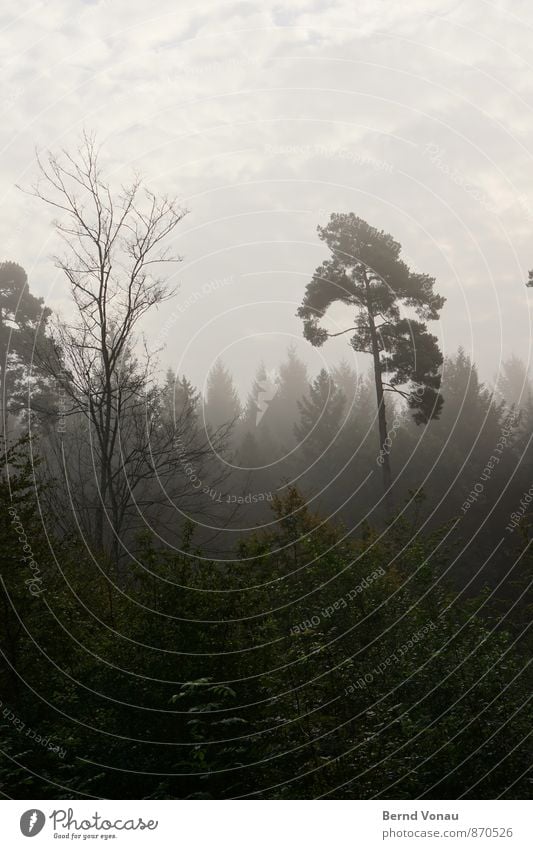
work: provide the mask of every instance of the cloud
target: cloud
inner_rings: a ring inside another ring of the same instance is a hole
[[[493,374],[502,350],[528,356],[530,341],[529,294],[523,286],[532,257],[533,172],[528,144],[532,127],[533,79],[529,67],[532,14],[526,3],[442,2],[435,0],[334,2],[226,2],[203,0],[187,7],[165,0],[153,8],[123,0],[89,3],[55,0],[20,13],[14,3],[3,12],[2,74],[3,132],[2,178],[5,189],[0,213],[10,256],[28,267],[32,287],[53,305],[66,305],[66,287],[47,259],[54,246],[48,215],[14,190],[14,182],[30,182],[34,169],[34,148],[72,146],[82,126],[95,129],[105,144],[105,162],[118,179],[127,179],[133,167],[141,169],[155,188],[179,193],[191,210],[177,237],[186,260],[180,271],[184,298],[212,279],[234,274],[239,284],[201,303],[202,318],[210,328],[182,365],[200,383],[205,363],[248,326],[279,333],[279,347],[302,331],[294,314],[306,282],[324,255],[315,227],[332,211],[353,211],[399,238],[413,265],[437,276],[439,289],[449,298],[442,320],[449,350],[470,340],[485,372]],[[188,317],[168,346],[167,360],[176,363],[198,329]],[[429,144],[441,148],[440,166],[425,152]],[[339,358],[345,350],[338,342],[324,355]],[[293,305],[263,307],[265,298]],[[222,305],[231,310],[224,319],[216,319]],[[484,316],[478,332],[476,316]],[[198,351],[209,347],[209,358]]]

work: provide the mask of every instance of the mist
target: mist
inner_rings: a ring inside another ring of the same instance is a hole
[[[55,0],[50,5],[3,10],[4,37],[0,305],[0,399],[4,464],[0,487],[2,621],[0,625],[0,793],[11,799],[217,800],[222,799],[460,800],[529,798],[529,690],[531,587],[533,380],[531,368],[533,174],[531,159],[533,85],[529,71],[531,11],[526,2],[391,2],[200,3],[192,7]]]

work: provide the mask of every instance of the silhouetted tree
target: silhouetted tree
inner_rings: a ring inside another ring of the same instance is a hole
[[[390,235],[371,226],[352,213],[347,214],[333,214],[325,227],[318,227],[319,236],[329,247],[332,256],[319,266],[307,288],[303,303],[298,312],[304,323],[304,335],[313,345],[321,345],[330,337],[352,332],[350,343],[354,350],[371,354],[373,362],[381,450],[387,438],[385,391],[397,392],[406,399],[417,423],[423,423],[438,416],[442,403],[438,390],[440,385],[439,369],[443,361],[436,338],[428,332],[425,323],[402,317],[400,306],[412,308],[423,321],[437,319],[445,300],[434,292],[434,277],[412,272],[400,257],[401,247]],[[328,309],[336,301],[346,304],[355,313],[351,326],[339,333],[329,331],[318,324]],[[391,478],[389,458],[387,453],[382,467],[385,490],[390,492]]]
[[[489,540],[494,521],[486,525],[482,537],[474,537],[476,524],[484,520],[490,507],[499,496],[512,458],[511,445],[516,431],[512,418],[479,379],[477,369],[463,349],[459,349],[456,355],[446,358],[443,366],[441,390],[444,400],[441,417],[429,426],[419,441],[414,426],[410,428],[411,444],[404,446],[410,461],[404,471],[405,483],[415,487],[422,486],[431,500],[433,519],[437,523],[460,515],[461,521],[457,531],[478,547],[483,540]],[[462,507],[475,487],[480,491],[471,495],[472,503],[463,511]],[[504,424],[509,418],[505,440],[501,441]],[[487,470],[489,461],[493,468]]]
[[[33,361],[33,345],[43,346],[47,323],[51,310],[45,307],[43,299],[35,297],[29,290],[26,272],[21,266],[13,262],[1,262],[0,267],[0,431],[5,432],[5,416],[8,411],[18,412],[24,402],[24,392],[20,384],[25,375],[30,381],[30,365]]]
[[[85,133],[76,153],[48,154],[45,162],[39,158],[40,179],[30,192],[61,215],[54,228],[66,247],[66,254],[56,257],[56,265],[67,277],[76,312],[74,319],[55,323],[53,352],[41,351],[40,366],[62,384],[68,415],[84,421],[89,433],[84,435],[85,444],[90,443],[97,495],[94,501],[94,520],[91,537],[99,549],[116,549],[125,517],[135,502],[135,491],[152,475],[170,475],[179,463],[174,451],[175,435],[170,428],[163,430],[157,426],[158,391],[154,378],[151,354],[135,355],[139,322],[153,308],[173,297],[174,289],[155,271],[181,260],[163,246],[186,214],[174,198],[159,198],[144,186],[140,176],[116,193],[103,172],[95,139]]]
[[[511,357],[502,363],[501,368],[496,381],[496,391],[499,397],[504,400],[508,407],[514,407],[518,410],[525,408],[532,402],[532,388],[530,378],[526,366],[522,360],[513,354]]]
[[[308,374],[306,365],[297,355],[295,346],[288,347],[286,360],[280,364],[277,379],[277,390],[273,396],[264,415],[264,425],[269,427],[271,433],[282,446],[286,447],[294,441],[294,428],[299,418],[298,402],[309,392]]]
[[[200,393],[184,375],[179,378],[169,369],[166,374],[166,378],[161,393],[161,407],[162,415],[166,416],[168,420],[173,420],[187,414],[198,416],[199,407]]]
[[[346,360],[342,360],[339,365],[332,369],[332,376],[335,383],[342,392],[345,397],[348,407],[352,404],[358,396],[363,380],[362,376],[353,369]]]
[[[318,456],[334,448],[334,444],[341,431],[343,422],[343,414],[346,404],[345,397],[326,370],[322,369],[317,377],[311,384],[308,397],[304,397],[298,403],[298,408],[300,412],[300,421],[295,426],[295,433],[304,453]]]
[[[241,412],[241,404],[231,375],[220,359],[219,359],[209,373],[207,380],[207,389],[205,403],[205,419],[208,425],[215,431],[233,426],[240,416]]]
[[[370,428],[375,417],[373,399],[375,392],[373,385],[372,375],[369,374],[365,376],[356,372],[344,359],[339,365],[332,370],[332,376],[335,383],[346,398],[346,414],[353,427],[362,434]]]

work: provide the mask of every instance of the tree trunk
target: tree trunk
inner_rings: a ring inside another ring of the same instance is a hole
[[[6,369],[7,347],[4,343],[5,330],[4,323],[4,318],[2,310],[0,310],[0,338],[1,342],[0,347],[0,413],[1,429],[0,438],[5,439],[5,444],[7,447],[7,425],[5,409],[6,377]]]
[[[7,418],[5,410],[5,392],[6,394],[5,376],[6,372],[4,360],[4,352],[2,351],[0,355],[2,357],[2,361],[0,364],[0,412],[1,430],[0,437],[5,439],[5,444],[7,447]]]
[[[379,433],[380,455],[383,461],[381,464],[383,480],[386,516],[391,516],[393,511],[392,488],[392,477],[389,453],[385,445],[388,435],[385,401],[381,371],[379,342],[373,314],[370,308],[368,310],[370,334],[371,340],[377,403]]]

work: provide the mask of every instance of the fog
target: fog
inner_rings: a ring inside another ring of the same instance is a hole
[[[154,189],[178,194],[190,213],[174,237],[184,263],[174,271],[180,287],[174,310],[216,280],[232,280],[176,317],[161,363],[185,372],[200,386],[214,358],[222,354],[231,367],[242,395],[247,392],[256,360],[274,368],[280,352],[292,340],[315,373],[322,360],[301,341],[301,326],[295,314],[307,282],[325,254],[315,231],[334,212],[352,211],[378,228],[394,234],[412,266],[435,277],[447,301],[437,331],[446,355],[463,346],[477,364],[484,379],[492,381],[503,359],[513,353],[530,361],[530,300],[524,286],[531,261],[530,239],[533,202],[528,131],[530,127],[529,20],[527,3],[506,4],[417,2],[359,3],[352,27],[340,26],[349,5],[292,3],[290,13],[275,4],[200,3],[188,9],[165,2],[149,13],[122,3],[54,3],[11,18],[5,31],[4,96],[2,224],[7,235],[6,256],[24,264],[34,290],[55,308],[68,309],[65,281],[48,260],[56,250],[48,216],[13,187],[33,179],[35,149],[72,147],[82,126],[97,131],[107,167],[118,183],[139,169]],[[330,363],[351,355],[345,343],[339,339],[320,352]],[[148,341],[157,347],[160,317],[155,315],[146,328]]]
[[[114,799],[173,802],[184,799],[503,800],[530,798],[530,644],[533,501],[531,310],[533,279],[533,77],[530,66],[533,13],[526,1],[324,0],[159,2],[58,0],[34,5],[8,1],[1,9],[2,107],[0,305],[0,414],[4,460],[0,483],[0,796],[13,799]],[[24,836],[43,828],[43,812],[27,810],[19,821]]]

